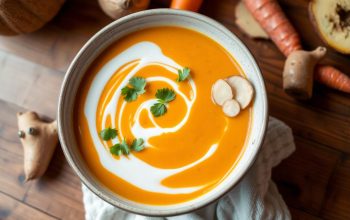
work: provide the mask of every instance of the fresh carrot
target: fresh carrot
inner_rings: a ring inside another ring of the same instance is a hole
[[[272,40],[283,54],[288,57],[294,51],[302,49],[301,42],[300,38],[297,32],[287,18],[276,0],[243,0],[247,8],[258,22],[268,34]],[[348,76],[332,66],[328,66],[318,65],[314,73],[314,78],[321,83],[329,87],[345,92],[350,93],[350,80]]]
[[[171,5],[170,7],[174,9],[187,10],[197,12],[200,8],[203,1],[204,0],[172,0]]]
[[[245,5],[259,23],[268,34],[276,45],[285,56],[287,56],[292,52],[296,50],[300,50],[301,48],[300,38],[298,34],[294,28],[290,23],[284,14],[281,8],[276,0],[244,0]]]
[[[350,77],[341,72],[337,69],[331,66],[322,65],[318,65],[316,68],[315,80],[329,87],[345,92],[350,93]]]

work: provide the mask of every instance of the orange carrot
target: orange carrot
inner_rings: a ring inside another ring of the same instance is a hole
[[[300,37],[294,28],[289,22],[283,12],[281,8],[276,0],[243,0],[245,4],[248,9],[263,28],[268,34],[276,45],[285,56],[287,56],[293,51],[302,49],[300,41]]]
[[[258,22],[268,34],[272,40],[283,54],[288,57],[290,53],[302,49],[300,38],[298,34],[286,17],[283,12],[277,1],[278,0],[243,0],[247,8]],[[325,66],[319,65],[315,70],[314,74],[314,78],[321,83],[329,87],[345,92],[350,93],[350,80],[348,76],[337,69],[331,66]]]
[[[199,9],[203,1],[204,0],[172,0],[171,5],[170,7],[174,9],[187,10],[197,12]]]
[[[318,65],[316,68],[315,80],[329,87],[345,92],[350,93],[350,77],[341,72],[337,69],[331,66],[322,65]]]

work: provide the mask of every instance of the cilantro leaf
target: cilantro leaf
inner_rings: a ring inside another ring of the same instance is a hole
[[[178,78],[176,80],[177,82],[181,82],[186,80],[190,75],[190,69],[186,67],[185,68],[181,70],[180,68],[178,71]]]
[[[137,152],[142,151],[144,148],[144,140],[141,138],[136,138],[138,139],[134,139],[133,143],[132,141],[131,149]]]
[[[168,88],[161,88],[163,89],[158,89],[155,96],[156,96],[158,102],[153,105],[150,110],[155,117],[158,117],[163,115],[167,112],[167,108],[165,104],[166,104],[174,100],[176,96],[175,92],[172,90]]]
[[[129,80],[129,84],[137,91],[137,94],[141,94],[145,93],[146,80],[144,78],[140,77],[134,77]]]
[[[120,146],[120,144],[117,144],[113,145],[110,149],[110,153],[114,155],[120,156],[122,153]]]
[[[152,106],[151,107],[151,111],[153,115],[153,116],[158,117],[163,115],[167,112],[167,108],[166,108],[165,104],[161,103],[156,103]]]
[[[163,103],[168,103],[174,100],[176,95],[174,91],[168,88],[161,88],[163,89],[158,89],[156,93],[156,95],[155,95],[159,102],[165,104]]]
[[[125,139],[121,142],[123,143],[120,143],[120,148],[123,154],[125,155],[129,155],[130,153],[129,147]]]
[[[117,136],[118,133],[116,129],[108,128],[104,129],[100,132],[100,137],[105,141],[107,141],[113,139]]]
[[[134,101],[136,100],[138,96],[136,90],[132,88],[128,87],[124,87],[123,89],[122,87],[122,95],[125,96],[125,98],[124,96],[125,101],[129,102]]]
[[[119,156],[123,154],[125,155],[129,155],[130,154],[130,150],[128,144],[127,145],[125,138],[122,142],[114,145],[110,148],[110,152],[111,154]]]
[[[125,87],[121,89],[121,93],[124,97],[125,101],[130,102],[135,101],[139,95],[145,93],[146,80],[144,78],[140,77],[134,77],[129,80],[129,83],[132,87],[125,86]]]

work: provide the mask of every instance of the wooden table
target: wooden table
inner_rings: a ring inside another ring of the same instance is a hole
[[[60,86],[65,72],[70,62],[81,46],[97,31],[111,21],[99,8],[95,0],[68,0],[55,19],[38,32],[22,36],[10,37],[0,37],[0,205],[0,219],[83,219],[84,214],[80,181],[66,162],[61,149],[57,148],[53,159],[45,176],[39,180],[25,183],[22,165],[23,156],[22,147],[17,136],[17,125],[15,112],[30,109],[52,118],[56,117],[57,99]],[[267,88],[271,115],[282,120],[293,129],[297,150],[293,155],[273,170],[273,178],[290,209],[294,219],[350,219],[350,95],[341,93],[316,84],[313,98],[307,102],[299,102],[286,95],[281,88],[282,82],[281,73],[285,59],[270,41],[254,41],[242,34],[234,23],[234,0],[206,0],[201,12],[219,21],[243,40],[253,53],[262,69]],[[306,0],[282,0],[281,4],[302,37],[305,48],[311,49],[322,44],[312,28],[308,17]],[[350,74],[350,57],[330,51],[325,63],[333,64]],[[154,3],[151,7],[161,7]]]

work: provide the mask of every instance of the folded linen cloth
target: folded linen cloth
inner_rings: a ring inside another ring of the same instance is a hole
[[[278,191],[276,186],[271,179],[271,170],[283,160],[293,153],[295,147],[291,129],[282,122],[270,116],[266,136],[262,147],[254,164],[236,187],[235,187],[217,202],[192,213],[171,217],[146,217],[126,212],[115,207],[105,202],[99,198],[82,184],[84,206],[86,212],[85,216],[86,220],[114,220],[118,219],[135,220],[160,220],[164,219],[177,220],[202,220],[215,219],[224,220],[228,219],[237,220],[286,220],[291,219],[289,211]]]

